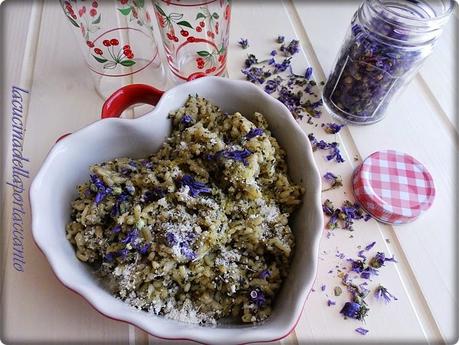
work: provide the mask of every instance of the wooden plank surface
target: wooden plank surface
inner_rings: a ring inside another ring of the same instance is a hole
[[[456,331],[452,321],[458,307],[457,300],[454,296],[454,274],[455,256],[453,246],[456,228],[455,216],[455,160],[457,156],[457,133],[454,127],[454,113],[444,114],[452,109],[448,105],[457,93],[453,83],[447,88],[441,88],[444,95],[443,101],[435,96],[440,93],[438,86],[440,82],[450,83],[441,76],[452,73],[450,61],[454,58],[454,47],[451,43],[448,34],[454,21],[450,22],[445,36],[441,38],[439,44],[440,51],[436,52],[401,96],[391,104],[386,119],[370,128],[353,126],[348,128],[353,142],[361,156],[365,157],[377,150],[392,148],[409,153],[425,164],[431,173],[435,182],[437,193],[433,207],[417,221],[403,226],[394,227],[390,230],[394,235],[399,252],[406,258],[403,280],[422,294],[412,300],[424,327],[433,331],[427,333],[428,339],[436,339],[439,331],[444,339],[452,339]],[[324,78],[329,73],[348,26],[355,7],[352,3],[341,4],[330,2],[325,4],[298,1],[296,7],[314,54],[320,63],[321,71]],[[330,18],[335,25],[320,25],[324,18]],[[439,65],[444,67],[442,74],[435,72]],[[433,71],[431,63],[436,60],[436,67]],[[429,84],[426,80],[437,80]]]
[[[374,150],[393,148],[412,154],[429,168],[436,182],[437,197],[432,209],[416,222],[400,227],[382,225],[373,220],[356,224],[354,232],[336,231],[330,236],[325,232],[322,240],[318,276],[295,332],[277,344],[351,342],[434,342],[451,339],[455,329],[452,320],[457,301],[454,295],[454,210],[455,200],[454,159],[457,155],[457,135],[453,114],[455,91],[451,68],[455,61],[451,43],[454,36],[452,26],[448,26],[435,54],[400,99],[391,106],[387,119],[370,127],[346,127],[337,137],[325,135],[319,124],[332,121],[327,113],[314,123],[319,127],[304,122],[300,123],[306,133],[314,132],[318,138],[339,141],[347,162],[338,165],[326,161],[319,152],[315,157],[321,172],[332,171],[342,176],[345,182],[345,189],[324,193],[323,197],[339,203],[346,199],[351,199],[350,176],[356,165]],[[30,91],[25,149],[27,156],[31,157],[29,184],[54,141],[63,133],[71,132],[97,120],[102,101],[94,91],[94,84],[75,41],[75,37],[56,2],[45,2],[33,13],[31,6],[19,1],[16,5],[8,5],[6,46],[16,48],[6,50],[7,76],[3,85],[29,83]],[[155,344],[178,343],[155,338],[132,326],[103,317],[80,297],[64,288],[53,275],[44,257],[34,245],[29,231],[26,237],[27,271],[23,274],[12,271],[9,259],[10,238],[5,238],[6,258],[2,267],[2,309],[9,316],[3,324],[10,338],[22,341],[104,343]],[[275,46],[275,39],[280,33],[288,39],[298,38],[302,46],[302,52],[294,57],[293,69],[302,74],[308,65],[313,65],[315,80],[323,80],[329,73],[357,2],[267,2],[259,5],[241,1],[233,3],[231,34],[228,61],[229,78],[243,79],[240,70],[248,52],[264,59]],[[369,298],[371,312],[365,324],[354,320],[344,320],[338,312],[349,295],[332,296],[332,289],[340,283],[335,267],[346,264],[336,256],[338,252],[355,258],[359,247],[377,240],[374,251],[379,250],[395,255],[399,263],[385,266],[379,277],[370,282],[371,288],[382,282],[399,300],[387,305]],[[10,224],[11,199],[6,198],[6,215],[2,220],[4,229]],[[244,51],[236,43],[241,37],[249,39],[250,47]],[[364,338],[353,330],[358,327],[367,327],[370,331]],[[336,306],[326,307],[329,297],[336,301]],[[3,87],[4,97],[9,98],[8,88]],[[38,25],[37,30],[28,30],[29,25]],[[30,217],[24,226],[30,230]],[[8,115],[7,102],[3,108]],[[39,17],[29,20],[32,14]]]

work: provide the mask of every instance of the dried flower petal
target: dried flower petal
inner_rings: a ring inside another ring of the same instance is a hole
[[[188,175],[184,175],[180,180],[180,184],[183,186],[188,186],[189,188],[189,195],[193,197],[195,197],[202,193],[209,193],[211,192],[211,188],[210,188],[204,183],[195,180],[192,176]]]
[[[238,42],[239,46],[240,46],[244,49],[246,49],[249,45],[248,40],[246,39],[241,38]]]
[[[329,134],[335,134],[339,132],[345,125],[341,125],[336,123],[325,123],[323,127],[324,131]]]
[[[284,43],[285,37],[286,36],[279,35],[276,40],[276,42],[280,44],[283,43]]]
[[[379,300],[384,300],[385,303],[389,303],[393,298],[393,300],[397,300],[397,298],[388,291],[387,288],[386,288],[381,285],[379,285],[375,290],[375,297]]]
[[[360,328],[356,328],[355,330],[358,334],[359,333],[363,335],[366,335],[369,331],[369,330],[359,327]]]

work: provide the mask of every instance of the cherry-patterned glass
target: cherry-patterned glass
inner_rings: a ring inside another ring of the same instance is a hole
[[[96,89],[104,99],[122,86],[134,83],[146,83],[151,84],[160,89],[164,89],[167,82],[167,74],[162,66],[157,44],[154,37],[154,17],[153,6],[149,1],[141,0],[60,0],[65,15],[74,28],[76,34],[88,66],[91,71],[96,82]]]
[[[231,10],[231,4],[229,0],[153,0],[155,12],[170,70],[176,81],[184,81],[210,75],[221,76],[226,72],[226,60],[229,37]]]

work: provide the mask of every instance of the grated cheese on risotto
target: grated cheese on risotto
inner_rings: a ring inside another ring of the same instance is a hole
[[[116,297],[141,310],[180,321],[209,325],[224,319],[253,323],[262,321],[270,316],[274,298],[288,272],[295,240],[288,223],[290,215],[300,202],[303,190],[289,181],[284,152],[270,132],[264,116],[255,112],[252,122],[239,113],[226,114],[203,98],[190,96],[183,108],[169,114],[174,128],[171,135],[156,154],[144,159],[119,158],[91,166],[89,181],[77,187],[79,195],[72,203],[71,221],[66,227],[67,237],[75,248],[77,258],[91,265]]]

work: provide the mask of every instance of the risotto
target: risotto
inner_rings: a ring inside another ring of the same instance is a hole
[[[71,221],[66,227],[67,237],[75,248],[78,259],[91,265],[115,296],[141,310],[176,320],[204,324],[213,324],[223,319],[248,323],[260,322],[271,315],[272,305],[283,279],[287,276],[295,242],[289,224],[289,217],[300,202],[303,190],[289,180],[284,152],[270,132],[263,114],[255,113],[251,121],[239,113],[226,114],[203,98],[190,96],[185,105],[170,115],[173,126],[172,133],[156,154],[144,159],[120,158],[90,166],[90,181],[77,187],[79,195],[72,203]]]

